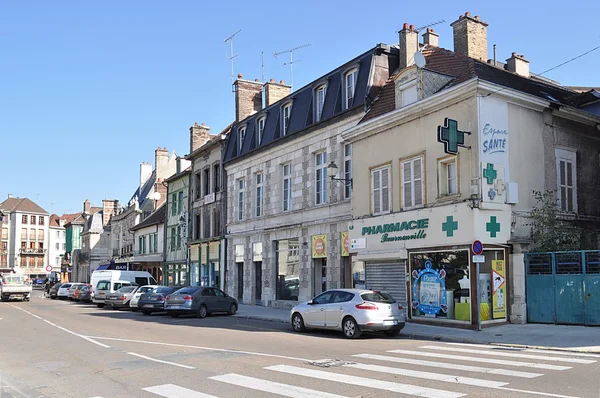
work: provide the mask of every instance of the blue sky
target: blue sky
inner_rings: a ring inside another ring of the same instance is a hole
[[[433,1],[425,8],[422,2],[297,1],[293,2],[271,1],[237,2],[109,0],[97,1],[18,1],[0,1],[0,160],[3,171],[0,181],[0,201],[9,194],[30,198],[52,213],[79,212],[86,198],[98,205],[105,197],[127,202],[138,184],[140,162],[154,160],[154,150],[160,145],[183,155],[189,152],[189,128],[195,121],[207,123],[215,134],[225,127],[234,117],[229,48],[224,39],[241,28],[234,41],[235,71],[250,79],[261,78],[261,52],[264,52],[265,78],[290,82],[289,67],[281,65],[288,57],[275,59],[272,53],[311,43],[310,47],[295,51],[294,81],[296,89],[379,43],[395,44],[397,32],[405,21],[419,27],[442,19],[446,22],[433,27],[440,35],[440,46],[452,49],[452,28],[448,25],[467,10],[488,22],[488,47],[497,44],[498,60],[505,60],[513,51],[526,56],[534,73],[549,69],[600,44],[600,32],[597,28],[600,1],[584,0],[557,7],[546,1],[461,2]],[[600,50],[545,75],[566,85],[600,86]]]

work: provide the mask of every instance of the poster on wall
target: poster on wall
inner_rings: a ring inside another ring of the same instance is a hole
[[[419,271],[414,270],[412,274],[414,279],[413,284],[413,300],[412,305],[413,309],[418,309],[425,314],[430,315],[434,315],[440,312],[447,313],[448,309],[446,302],[446,292],[445,279],[446,273],[445,269],[437,270],[432,269],[432,262],[428,260],[425,263],[425,268]]]
[[[510,181],[509,158],[509,140],[508,117],[508,105],[506,102],[493,97],[478,97],[479,109],[479,149],[480,162],[487,165],[487,163],[496,165],[504,170],[504,178],[506,182]]]
[[[327,238],[325,234],[320,235],[316,235],[312,236],[312,258],[327,258],[327,252],[326,248],[327,244]]]
[[[505,273],[504,260],[492,260],[492,295],[493,315],[493,319],[506,318],[506,294]]]
[[[350,250],[349,237],[348,232],[341,232],[341,257],[345,257],[349,256],[349,248]]]

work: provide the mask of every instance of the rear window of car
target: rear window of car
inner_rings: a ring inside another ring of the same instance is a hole
[[[129,287],[124,287],[118,290],[118,291],[122,293],[127,293],[132,292],[137,288],[133,286],[127,286]]]
[[[70,288],[71,286],[71,284],[65,284],[61,285],[61,288]]]
[[[200,288],[183,288],[185,289],[181,289],[173,293],[176,294],[192,294],[196,293],[199,289]]]
[[[108,281],[100,281],[99,283],[98,281],[97,288],[99,290],[110,290],[110,282]]]
[[[151,292],[154,293],[168,293],[172,291],[172,288],[170,287],[158,287]]]
[[[366,301],[381,303],[395,303],[396,301],[390,294],[382,292],[375,292],[371,293],[365,293],[361,294],[361,298]]]
[[[138,291],[138,293],[146,293],[151,291],[156,288],[148,286],[147,286],[143,287],[141,287]]]

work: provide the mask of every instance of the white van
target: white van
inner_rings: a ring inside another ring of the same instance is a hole
[[[122,287],[132,285],[137,285],[141,286],[148,285],[157,285],[156,281],[151,274],[145,271],[128,271],[106,270],[96,271],[92,272],[91,281],[93,302],[100,308],[104,307],[105,303],[105,299],[109,294],[114,292]]]

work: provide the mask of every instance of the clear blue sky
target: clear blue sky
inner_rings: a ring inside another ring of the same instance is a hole
[[[143,1],[139,0],[67,1],[0,1],[0,160],[3,171],[0,180],[0,202],[9,194],[30,198],[52,213],[79,212],[86,198],[98,205],[105,197],[127,202],[138,184],[140,162],[153,162],[155,149],[160,145],[183,155],[189,152],[189,128],[195,121],[207,123],[216,134],[232,120],[234,114],[231,87],[231,67],[227,57],[229,50],[223,39],[242,28],[234,43],[235,71],[250,79],[261,78],[261,52],[265,52],[265,78],[290,81],[289,68],[281,65],[287,58],[276,60],[272,53],[308,43],[313,45],[295,52],[293,58],[303,60],[294,66],[294,84],[299,88],[378,43],[397,44],[397,31],[405,21],[419,27],[438,20],[447,21],[435,27],[443,47],[453,49],[450,23],[467,10],[488,22],[488,45],[497,44],[498,58],[503,61],[514,51],[526,56],[534,73],[544,71],[600,44],[597,19],[600,14],[600,2],[593,0],[574,1],[556,6],[547,1],[458,2],[433,0],[426,8],[423,2],[401,2],[311,1]],[[545,75],[567,85],[600,86],[600,50]]]

